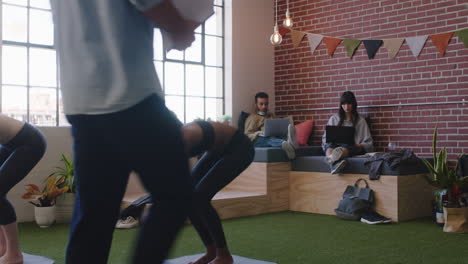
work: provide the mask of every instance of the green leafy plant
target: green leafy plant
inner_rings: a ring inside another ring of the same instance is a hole
[[[61,166],[55,167],[56,170],[49,175],[48,178],[52,177],[56,177],[57,181],[61,181],[60,188],[64,187],[68,187],[68,193],[76,193],[76,188],[74,170],[74,165],[72,160],[67,159],[67,158],[63,153],[61,156],[61,160],[64,164]]]
[[[46,184],[42,191],[40,189],[37,185],[33,184],[29,184],[25,185],[26,194],[25,192],[22,196],[22,198],[28,201],[35,206],[40,207],[47,207],[55,205],[55,201],[57,197],[64,193],[68,191],[68,186],[60,187],[63,182],[64,178],[59,179],[55,176],[51,176],[46,179]]]
[[[434,130],[432,145],[433,159],[433,163],[423,158],[422,160],[428,169],[430,173],[431,177],[427,177],[430,184],[438,188],[445,189],[447,190],[447,206],[452,207],[460,207],[457,196],[461,190],[468,188],[468,177],[460,177],[456,175],[458,165],[458,161],[454,169],[450,168],[449,163],[447,159],[447,151],[445,147],[438,153],[436,153],[437,139],[437,126]]]

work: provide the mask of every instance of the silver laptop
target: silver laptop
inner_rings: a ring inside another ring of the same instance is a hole
[[[288,132],[288,127],[290,123],[290,119],[288,118],[280,118],[278,119],[266,119],[264,123],[264,136],[267,137],[287,138]]]

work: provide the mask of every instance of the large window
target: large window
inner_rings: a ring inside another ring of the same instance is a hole
[[[155,64],[157,72],[164,89],[166,104],[178,117],[183,122],[189,122],[195,119],[207,119],[216,120],[222,116],[224,112],[224,13],[223,0],[214,0],[215,6],[215,14],[196,30],[195,41],[192,46],[183,52],[173,50],[165,54],[160,32],[156,29],[155,36]]]
[[[65,120],[59,106],[60,97],[58,89],[57,60],[54,48],[54,37],[52,19],[49,0],[2,0],[2,47],[1,94],[0,107],[1,112],[17,119],[30,122],[37,125],[54,126],[62,124]]]
[[[49,0],[0,0],[2,11],[1,42],[2,65],[0,75],[0,111],[9,116],[38,125],[47,126],[55,126],[67,124],[61,105],[61,100],[58,85],[58,69],[57,58],[54,46],[54,36],[51,11]],[[161,35],[158,29],[155,33],[155,56],[154,61],[156,69],[164,90],[167,105],[178,117],[182,122],[189,122],[198,118],[216,120],[224,114],[224,9],[223,0],[214,0],[215,8],[215,14],[196,30],[196,39],[190,48],[183,52],[176,51],[164,52]]]

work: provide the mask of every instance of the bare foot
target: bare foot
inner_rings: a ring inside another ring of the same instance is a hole
[[[4,256],[0,258],[0,264],[23,264],[23,258],[22,254],[18,255],[4,255]]]
[[[206,253],[205,255],[204,255],[194,262],[190,262],[189,264],[207,264],[214,259],[215,259],[216,255],[212,254],[214,255]],[[1,261],[0,264],[2,264]]]
[[[222,256],[218,256],[212,261],[208,263],[211,264],[232,264],[234,263],[233,259],[231,255],[227,256],[228,255],[224,255]]]

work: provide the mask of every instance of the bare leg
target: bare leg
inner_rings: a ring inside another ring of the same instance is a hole
[[[207,264],[211,261],[216,258],[217,254],[217,250],[214,244],[213,244],[206,246],[206,251],[205,255],[204,255],[194,262],[190,262],[189,264]]]
[[[216,258],[211,262],[208,264],[233,264],[234,262],[232,256],[227,248],[217,248],[216,251]]]
[[[0,257],[1,257],[5,254],[6,250],[6,241],[5,236],[3,230],[4,229],[0,227]]]
[[[4,255],[0,259],[0,264],[23,264],[23,257],[21,252],[19,248],[17,223],[15,222],[10,224],[1,226],[3,233],[5,237],[6,245],[6,251]]]

